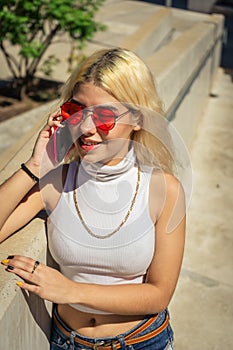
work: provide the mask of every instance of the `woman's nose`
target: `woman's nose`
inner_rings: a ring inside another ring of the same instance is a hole
[[[97,131],[97,129],[92,119],[91,114],[87,116],[86,116],[82,122],[80,126],[80,130],[82,134],[88,135],[91,134],[95,134]]]

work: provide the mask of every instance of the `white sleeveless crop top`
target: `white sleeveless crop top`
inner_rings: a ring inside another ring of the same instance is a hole
[[[93,164],[81,163],[75,180],[75,175],[78,164],[75,162],[70,164],[63,192],[56,207],[48,219],[48,242],[50,251],[55,261],[59,264],[61,272],[67,277],[76,282],[109,285],[140,283],[144,282],[147,270],[153,258],[155,246],[155,229],[149,213],[148,196],[152,168],[143,168],[140,172],[140,181],[135,203],[127,220],[119,230],[110,237],[106,236],[116,229],[124,218],[130,207],[136,189],[138,169],[133,151],[131,149],[126,158],[114,166],[100,166]],[[81,213],[86,224],[94,234],[102,236],[103,238],[97,238],[88,233],[77,214],[73,196],[74,182],[76,187],[76,196]],[[71,306],[81,311],[99,314],[107,314],[99,310],[95,310],[78,304],[71,304]]]

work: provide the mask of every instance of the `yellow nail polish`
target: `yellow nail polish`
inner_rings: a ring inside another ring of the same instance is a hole
[[[16,284],[17,286],[22,287],[23,286],[23,282],[19,281],[17,281]]]
[[[1,261],[1,264],[6,265],[8,265],[9,261],[9,259],[5,259]]]

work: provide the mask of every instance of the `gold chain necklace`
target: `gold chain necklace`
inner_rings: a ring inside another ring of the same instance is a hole
[[[90,230],[90,229],[85,222],[83,217],[80,211],[78,204],[76,190],[76,180],[78,173],[79,167],[79,163],[76,170],[74,178],[74,185],[73,198],[75,205],[76,210],[80,220],[82,224],[86,230],[92,237],[100,239],[105,239],[110,237],[120,230],[121,227],[125,224],[129,217],[134,206],[138,192],[140,181],[140,167],[138,163],[138,166],[137,181],[134,195],[129,208],[124,218],[120,224],[119,223],[118,227],[111,232],[103,236],[101,235],[96,234]]]

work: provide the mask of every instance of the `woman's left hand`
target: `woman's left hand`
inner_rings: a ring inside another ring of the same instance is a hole
[[[21,255],[17,255],[9,257],[9,258],[1,261],[3,265],[7,266],[6,271],[13,273],[23,279],[23,282],[15,282],[19,287],[35,294],[46,300],[56,303],[61,304],[70,303],[69,295],[72,288],[76,283],[65,277],[58,271],[28,257],[20,256]]]

